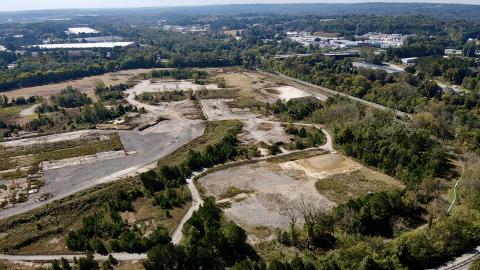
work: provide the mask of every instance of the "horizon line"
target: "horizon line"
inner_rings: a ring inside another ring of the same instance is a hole
[[[322,5],[329,4],[344,5],[367,4],[422,4],[461,5],[480,6],[480,2],[478,3],[466,3],[444,2],[421,2],[399,1],[366,1],[364,2],[296,2],[274,3],[240,3],[220,4],[222,3],[214,4],[202,4],[194,5],[196,4],[176,5],[150,6],[114,7],[82,7],[60,8],[32,9],[4,10],[0,10],[0,13],[16,13],[41,12],[69,10],[112,10],[135,9],[164,9],[196,7],[230,6],[249,5]]]

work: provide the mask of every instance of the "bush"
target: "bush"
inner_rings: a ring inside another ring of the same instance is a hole
[[[87,95],[82,93],[77,89],[73,88],[72,86],[68,86],[66,89],[62,90],[59,94],[51,96],[51,98],[54,104],[60,107],[70,108],[79,107],[93,103],[92,102],[92,101]]]

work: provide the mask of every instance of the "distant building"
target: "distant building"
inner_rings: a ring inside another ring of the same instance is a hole
[[[163,30],[168,31],[183,33],[191,32],[192,33],[205,32],[209,30],[210,29],[210,25],[208,24],[204,25],[192,25],[188,26],[170,25],[165,25],[163,26]]]
[[[289,58],[304,57],[312,55],[310,54],[289,54],[287,55],[277,55],[273,58],[276,59],[284,59]]]
[[[342,51],[334,52],[322,53],[323,56],[329,57],[333,58],[337,60],[342,59],[349,57],[355,57],[360,55],[360,51],[352,50],[348,50],[350,51]]]
[[[329,42],[335,44],[339,47],[337,48],[353,48],[358,46],[358,43],[355,41],[346,40],[342,39],[337,39],[339,40],[332,40]]]
[[[357,47],[357,42],[355,41],[340,39],[336,37],[329,37],[315,36],[305,31],[301,32],[297,32],[286,32],[287,39],[297,42],[301,44],[306,47],[314,46],[314,47],[339,49],[340,48],[352,48]]]
[[[444,54],[447,55],[463,55],[463,51],[462,50],[452,49],[445,49]]]
[[[29,48],[48,49],[70,49],[83,50],[85,49],[104,48],[125,47],[130,46],[134,44],[134,42],[99,42],[95,43],[76,43],[54,44],[47,44],[35,45],[29,46]]]
[[[71,35],[88,34],[96,34],[100,33],[100,32],[92,28],[88,27],[71,27],[73,28],[68,28],[68,30],[64,33]]]
[[[401,59],[402,63],[409,65],[411,64],[415,64],[417,60],[417,57],[411,57],[409,58],[403,58]]]
[[[362,45],[367,44],[371,46],[383,48],[402,47],[404,43],[406,37],[408,37],[407,35],[397,34],[387,34],[376,32],[370,32],[360,36],[354,36],[358,39],[363,40]]]
[[[354,68],[358,69],[361,68],[375,70],[382,70],[390,74],[401,73],[402,71],[398,69],[393,68],[386,66],[377,65],[364,62],[353,62],[352,64]]]
[[[123,40],[121,37],[115,36],[99,36],[97,37],[92,37],[78,38],[74,39],[78,42],[96,43],[101,42],[119,42]]]

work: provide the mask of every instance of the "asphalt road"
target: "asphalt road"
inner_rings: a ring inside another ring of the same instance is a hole
[[[436,270],[466,270],[470,269],[470,267],[475,259],[480,257],[480,246],[478,246],[478,247],[469,252],[466,253],[443,265],[443,266],[433,269]]]

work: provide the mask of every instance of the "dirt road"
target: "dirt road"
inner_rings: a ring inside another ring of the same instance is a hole
[[[192,205],[183,218],[171,236],[173,244],[177,245],[181,242],[183,235],[182,230],[184,225],[190,218],[195,211],[199,209],[203,202],[203,200],[193,180],[197,176],[207,171],[207,169],[202,172],[194,172],[191,177],[187,181],[188,187],[192,195]],[[14,262],[48,262],[64,258],[70,261],[73,261],[75,257],[80,257],[85,256],[84,254],[74,255],[10,255],[0,254],[0,260],[4,260]],[[327,138],[327,142],[324,145],[317,148],[312,148],[301,150],[292,151],[276,155],[276,157],[287,155],[298,152],[309,151],[313,149],[322,149],[328,151],[334,151],[331,136],[326,130],[322,129]],[[111,253],[118,261],[125,261],[142,260],[147,258],[146,254],[115,253]],[[262,157],[254,158],[255,161],[263,161],[274,156],[266,156]],[[94,259],[101,260],[106,260],[108,257],[96,254]],[[244,161],[236,161],[232,164],[236,163],[240,164]],[[298,124],[308,126],[311,124]],[[317,125],[311,125],[316,127],[321,128]]]
[[[180,242],[183,236],[183,234],[182,230],[184,225],[191,217],[193,213],[194,212],[199,209],[199,207],[203,204],[203,200],[198,190],[195,185],[193,180],[196,176],[200,174],[199,172],[194,172],[191,177],[187,179],[187,184],[192,196],[192,204],[190,208],[182,219],[181,221],[171,236],[173,244],[178,245]]]
[[[36,108],[40,106],[40,104],[36,104],[31,106],[30,107],[25,109],[21,111],[19,115],[24,117],[28,116],[36,114],[35,113]]]

